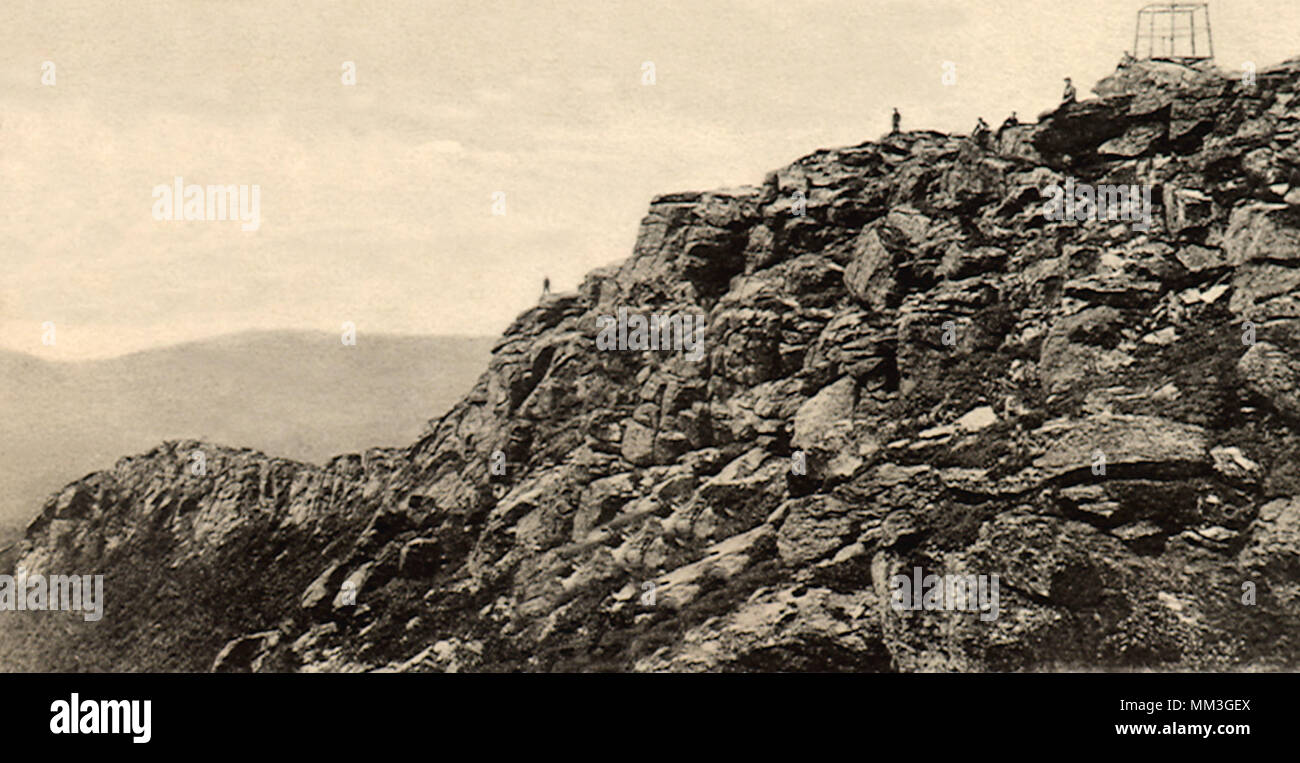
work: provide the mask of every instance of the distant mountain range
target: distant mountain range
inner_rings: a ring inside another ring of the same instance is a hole
[[[376,446],[408,444],[420,434],[428,419],[439,416],[467,391],[486,368],[493,338],[360,334],[356,346],[345,346],[334,333],[278,331],[242,333],[94,361],[48,362],[22,353],[0,352],[0,548],[11,541],[51,493],[91,471],[108,468],[121,456],[144,451],[167,439],[189,438],[255,448],[271,455],[319,463],[330,456]]]

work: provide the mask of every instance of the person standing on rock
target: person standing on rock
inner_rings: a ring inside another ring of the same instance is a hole
[[[892,121],[892,129],[891,134],[900,134],[901,116],[896,106],[893,110]]]
[[[549,277],[544,276],[543,285],[543,290],[542,294],[545,295],[550,293],[550,284]]]
[[[985,122],[981,116],[977,119],[977,124],[972,134],[972,137],[977,145],[987,148],[989,132],[989,125]]]
[[[1072,83],[1071,78],[1067,77],[1064,80],[1066,84],[1063,95],[1062,105],[1072,104],[1076,102],[1077,95],[1076,90]]]
[[[1003,133],[1009,128],[1015,127],[1020,124],[1017,117],[1016,112],[1013,111],[1009,117],[1002,123],[997,133],[998,140],[1000,140]]]

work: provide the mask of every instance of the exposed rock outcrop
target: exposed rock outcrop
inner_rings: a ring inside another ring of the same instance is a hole
[[[1300,61],[1261,71],[1253,88],[1215,72],[1136,64],[1101,83],[1098,97],[1005,131],[990,150],[961,137],[919,131],[807,156],[749,188],[654,198],[628,261],[590,274],[576,294],[548,295],[507,329],[475,389],[408,448],[340,457],[320,468],[194,443],[172,443],[77,482],[50,500],[28,531],[21,562],[27,569],[105,572],[105,621],[52,635],[50,647],[14,655],[42,668],[334,670],[807,670],[1294,669],[1300,666],[1298,563],[1300,311]],[[702,315],[707,325],[702,359],[677,351],[598,351],[597,318],[623,307],[637,313]],[[890,579],[918,568],[943,575],[1000,575],[999,616],[893,607]],[[1044,219],[1043,189],[1066,181],[1149,187],[1152,224]],[[207,474],[186,471],[192,449],[207,450]]]

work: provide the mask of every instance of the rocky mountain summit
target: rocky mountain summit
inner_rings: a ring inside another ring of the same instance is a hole
[[[1003,131],[991,142],[917,131],[810,155],[768,175],[759,187],[660,196],[652,201],[629,260],[591,273],[576,293],[546,296],[505,331],[475,389],[411,446],[337,457],[321,468],[198,442],[172,442],[67,486],[29,526],[18,563],[30,571],[103,572],[106,602],[103,621],[83,624],[45,613],[0,614],[5,664],[37,669],[327,671],[772,671],[1296,670],[1300,663],[1300,58],[1243,79],[1158,62],[1127,65],[1097,86],[1097,96]],[[617,312],[706,315],[705,358],[693,363],[677,351],[598,351],[597,318]],[[918,567],[929,573],[1000,576],[1000,616],[893,608],[889,581]],[[1147,187],[1153,204],[1150,231],[1126,222],[1046,220],[1043,189],[1066,183]],[[206,474],[191,469],[193,450],[206,453]]]

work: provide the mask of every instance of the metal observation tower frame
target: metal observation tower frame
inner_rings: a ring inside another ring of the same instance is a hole
[[[1139,60],[1153,60],[1189,63],[1213,59],[1213,44],[1208,2],[1169,2],[1149,4],[1140,9],[1137,14],[1133,55]]]

